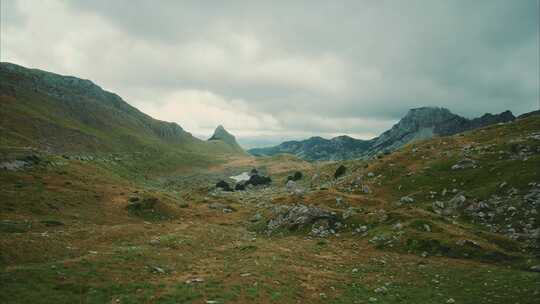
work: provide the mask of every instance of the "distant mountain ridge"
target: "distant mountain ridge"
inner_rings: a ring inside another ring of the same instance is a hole
[[[116,94],[106,91],[91,81],[71,76],[64,76],[36,69],[29,69],[12,63],[0,62],[0,144],[4,147],[31,147],[56,153],[90,153],[113,152],[154,151],[161,155],[169,153],[194,155],[178,157],[186,161],[190,159],[202,160],[207,156],[211,158],[221,155],[238,155],[240,151],[230,145],[220,141],[204,141],[193,136],[176,123],[157,120],[133,107]]]
[[[253,155],[259,156],[268,155],[273,155],[281,153],[286,153],[293,154],[300,158],[308,160],[336,160],[356,158],[369,148],[372,144],[374,140],[363,140],[357,139],[347,136],[341,136],[330,139],[325,139],[321,137],[312,137],[306,140],[298,141],[287,141],[277,146],[266,148],[254,148],[247,151]]]
[[[496,115],[486,114],[481,117],[473,119],[468,119],[455,114],[446,108],[434,107],[422,107],[409,110],[407,114],[396,124],[390,129],[384,132],[378,137],[368,140],[355,139],[347,136],[343,136],[327,139],[316,137],[301,141],[288,141],[273,147],[251,149],[247,151],[255,156],[272,155],[283,153],[290,153],[307,160],[336,160],[364,158],[383,152],[392,151],[414,140],[425,139],[437,136],[444,136],[451,135],[496,123],[512,121],[516,118],[509,110]]]

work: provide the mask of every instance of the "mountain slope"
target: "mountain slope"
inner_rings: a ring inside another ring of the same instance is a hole
[[[175,154],[178,160],[192,161],[215,158],[218,156],[239,155],[237,150],[223,142],[207,142],[196,138],[176,124],[157,120],[141,112],[127,103],[118,95],[104,90],[90,81],[69,76],[65,76],[34,69],[29,69],[10,63],[0,63],[0,144],[3,149],[25,147],[57,153],[80,153],[147,152],[161,157],[166,154]]]
[[[471,120],[452,113],[447,108],[423,107],[410,110],[397,124],[377,137],[370,140],[360,140],[345,136],[336,137],[329,140],[319,137],[315,137],[302,141],[289,141],[273,147],[251,149],[247,151],[255,156],[268,155],[274,155],[280,153],[290,153],[307,160],[338,160],[368,157],[378,153],[395,150],[412,141],[440,136],[447,136],[497,123],[511,121],[515,119],[514,115],[509,111],[503,112],[497,115],[487,114]]]
[[[511,121],[516,118],[511,112],[507,111],[496,115],[486,114],[481,117],[470,120],[455,114],[444,108],[428,107],[423,107],[412,109],[396,124],[389,130],[381,134],[367,152],[368,155],[372,155],[382,151],[392,151],[414,140],[425,139],[437,136],[447,136],[501,122]]]

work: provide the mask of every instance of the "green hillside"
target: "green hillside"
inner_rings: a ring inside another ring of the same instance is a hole
[[[100,155],[105,153],[138,154],[145,155],[149,162],[154,162],[160,159],[166,159],[168,167],[182,166],[191,167],[231,157],[243,155],[238,149],[220,141],[205,141],[197,139],[176,124],[157,120],[141,112],[124,101],[118,95],[105,91],[90,81],[33,69],[28,69],[9,63],[0,63],[0,149],[6,158],[15,152],[33,149],[56,154],[77,155]]]

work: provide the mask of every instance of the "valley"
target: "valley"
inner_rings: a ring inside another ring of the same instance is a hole
[[[414,142],[392,153],[369,160],[310,163],[288,155],[255,158],[247,155],[231,155],[217,159],[195,170],[172,170],[165,159],[134,152],[74,155],[70,156],[36,150],[24,151],[3,146],[4,158],[14,157],[26,165],[0,171],[0,261],[2,265],[0,302],[5,303],[38,302],[75,303],[368,303],[535,303],[540,287],[538,234],[540,187],[540,116],[531,117],[455,135]],[[273,178],[269,186],[250,186],[244,191],[225,192],[214,186],[220,179],[235,184],[229,177],[254,169]],[[292,183],[286,179],[295,172],[302,172],[302,178]],[[340,164],[347,169],[335,179],[334,174]]]

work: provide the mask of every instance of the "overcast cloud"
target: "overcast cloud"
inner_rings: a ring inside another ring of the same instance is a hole
[[[274,144],[282,140],[317,135],[328,137],[344,134],[369,139],[391,126],[410,108],[427,105],[448,107],[454,112],[468,117],[509,109],[518,114],[539,108],[540,97],[539,0],[482,0],[304,1],[113,1],[106,0],[82,1],[27,1],[1,0],[0,60],[89,79],[101,86],[122,96],[126,101],[158,119],[176,122],[197,136],[210,136],[216,125],[223,124],[246,146]]]

